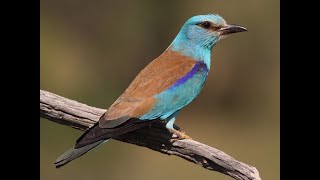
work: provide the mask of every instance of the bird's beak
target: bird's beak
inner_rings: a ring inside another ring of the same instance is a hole
[[[247,31],[247,29],[241,26],[237,25],[230,25],[232,24],[228,25],[224,27],[222,27],[219,31],[221,36],[222,35],[226,35],[234,33],[242,32]]]

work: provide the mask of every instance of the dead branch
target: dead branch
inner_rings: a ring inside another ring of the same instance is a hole
[[[182,140],[178,140],[172,143],[170,141],[172,135],[167,130],[163,122],[155,122],[149,127],[145,127],[129,133],[120,136],[114,139],[124,142],[142,146],[169,155],[173,155],[177,156],[201,166],[206,169],[222,173],[239,180],[261,180],[257,169],[254,167],[238,161],[225,153],[219,150],[196,141],[188,139]],[[92,126],[106,110],[89,106],[57,95],[40,89],[40,117],[48,119],[54,122],[69,126],[81,130],[85,130]]]

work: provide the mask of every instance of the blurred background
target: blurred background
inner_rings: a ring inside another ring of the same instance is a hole
[[[216,1],[202,0],[150,1],[146,0],[134,1],[125,0],[119,1],[96,0],[92,1],[60,0],[40,0],[41,6],[40,33],[40,85],[41,89],[93,106],[107,109],[126,88],[141,69],[158,56],[167,48],[187,19],[194,15],[213,13],[220,14],[229,23],[238,24],[247,28],[249,32],[235,34],[219,42],[213,49],[211,70],[203,90],[195,101],[182,110],[176,122],[184,131],[194,139],[219,149],[241,161],[254,166],[259,170],[262,179],[280,180],[280,8],[279,1],[274,0]],[[56,158],[72,146],[76,140],[83,132],[40,118],[40,178],[47,180],[65,180],[74,179],[79,180],[96,179],[120,180],[127,179],[137,180],[150,179],[158,180],[167,179],[178,179],[227,180],[232,178],[225,175],[204,169],[194,164],[177,157],[164,155],[148,149],[112,140],[60,169],[56,169],[53,164]]]

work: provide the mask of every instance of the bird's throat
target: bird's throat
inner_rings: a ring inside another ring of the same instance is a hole
[[[208,70],[210,69],[211,61],[211,48],[206,47],[197,45],[193,45],[186,43],[182,44],[178,44],[172,43],[168,48],[168,50],[176,51],[182,55],[189,57],[198,62],[202,62],[206,65]]]

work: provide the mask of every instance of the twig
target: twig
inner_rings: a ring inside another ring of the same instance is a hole
[[[261,180],[259,173],[255,167],[246,164],[238,161],[221,151],[212,147],[190,139],[178,140],[172,143],[169,140],[173,137],[166,129],[164,123],[159,121],[154,123],[150,126],[141,128],[137,130],[120,136],[113,139],[145,147],[169,155],[174,155],[199,165],[209,170],[217,171],[239,180]],[[89,106],[57,95],[40,89],[40,117],[48,119],[54,122],[69,126],[81,130],[85,130],[92,126],[106,110],[101,109]]]

